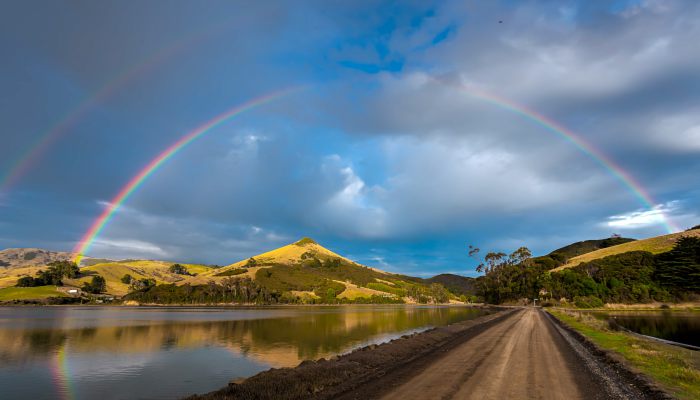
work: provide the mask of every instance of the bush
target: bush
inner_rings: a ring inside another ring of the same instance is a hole
[[[247,269],[243,268],[236,268],[228,270],[216,274],[214,275],[219,277],[226,276],[233,276],[242,274],[247,272]]]
[[[129,284],[132,282],[133,278],[130,274],[126,274],[121,278],[121,282],[125,284]]]
[[[35,278],[27,276],[25,277],[21,277],[17,282],[16,286],[19,287],[33,287],[38,286]]]
[[[90,283],[87,282],[83,283],[83,291],[90,293],[97,294],[105,292],[106,288],[106,283],[105,279],[101,276],[98,275],[93,277]]]
[[[169,272],[174,273],[180,275],[191,275],[187,269],[187,268],[180,264],[174,264],[169,267]]]
[[[599,298],[595,296],[575,296],[574,299],[574,304],[579,308],[598,308],[603,306],[603,301]]]
[[[156,283],[155,279],[148,279],[144,278],[139,280],[132,279],[129,289],[132,291],[139,291],[147,289],[156,285]]]

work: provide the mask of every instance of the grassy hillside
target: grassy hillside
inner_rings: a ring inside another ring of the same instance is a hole
[[[77,279],[64,279],[64,284],[78,287],[82,286],[83,282],[89,282],[94,275],[99,275],[106,279],[107,287],[107,293],[122,296],[129,292],[129,285],[121,282],[121,278],[127,274],[131,275],[134,279],[154,279],[157,284],[170,283],[182,283],[189,282],[194,276],[180,275],[173,273],[168,270],[173,262],[147,260],[126,260],[126,261],[102,263],[81,268],[81,277]],[[186,267],[189,273],[195,275],[209,272],[212,268],[203,265],[191,264],[180,264]]]
[[[636,239],[617,237],[610,237],[610,238],[591,240],[587,240],[573,243],[553,251],[548,255],[556,259],[562,259],[562,261],[568,260],[575,257],[598,250],[634,241]]]
[[[80,268],[80,277],[75,279],[63,278],[64,287],[82,287],[82,284],[91,280],[93,276],[99,275],[106,279],[107,293],[119,296],[125,295],[129,290],[129,285],[121,282],[121,278],[127,273],[136,279],[153,279],[158,283],[184,283],[193,279],[196,275],[206,273],[214,269],[207,266],[195,264],[182,264],[192,276],[174,274],[168,270],[174,262],[146,260],[129,260],[119,261],[99,260],[103,262]],[[19,262],[13,267],[0,268],[0,288],[13,288],[16,284],[18,279],[25,276],[35,277],[39,271],[48,269],[46,264],[27,266]],[[14,293],[21,294],[21,299],[39,299],[51,296],[43,296],[40,290],[28,290],[37,288],[17,288],[22,290],[5,292],[8,296]],[[30,297],[34,292],[38,297]],[[32,251],[37,249],[27,249]]]
[[[307,237],[294,243],[217,269],[203,270],[196,276],[173,282],[173,286],[154,289],[151,294],[135,294],[128,297],[138,301],[164,301],[168,299],[188,299],[187,294],[177,287],[189,283],[192,287],[215,282],[220,288],[212,288],[210,296],[193,289],[191,296],[197,296],[198,301],[225,301],[266,302],[271,301],[284,302],[381,302],[388,301],[425,302],[434,300],[449,301],[449,293],[441,286],[431,288],[418,280],[410,279],[378,270],[356,263],[325,248]],[[227,291],[226,287],[232,287],[232,279],[237,279],[235,293]]]
[[[691,236],[700,237],[700,228],[688,231],[680,232],[646,239],[638,240],[600,249],[571,258],[567,263],[554,269],[553,271],[559,271],[579,265],[581,263],[588,262],[608,256],[625,253],[633,251],[647,251],[653,254],[659,254],[671,250],[678,239],[683,236]]]

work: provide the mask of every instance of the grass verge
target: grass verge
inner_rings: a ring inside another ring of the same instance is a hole
[[[0,289],[0,301],[23,300],[27,300],[42,299],[50,297],[61,297],[66,295],[58,291],[57,291],[55,286],[39,286],[37,287],[11,287]]]
[[[664,344],[635,336],[630,334],[609,329],[607,323],[587,314],[570,311],[558,310],[546,310],[554,316],[572,328],[585,336],[600,348],[617,353],[631,366],[651,378],[669,392],[681,399],[700,399],[700,353],[678,347]]]

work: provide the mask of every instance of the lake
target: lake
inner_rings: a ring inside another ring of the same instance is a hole
[[[700,312],[684,311],[675,311],[665,310],[663,311],[627,311],[605,312],[593,312],[597,317],[603,319],[614,318],[619,325],[631,331],[645,335],[656,337],[680,343],[696,346],[700,346]]]
[[[292,367],[304,360],[328,357],[370,344],[384,342],[408,333],[479,317],[488,311],[460,306],[415,306],[374,305],[370,306],[323,306],[246,308],[104,307],[0,307],[0,399],[170,399],[222,388],[232,379],[248,377],[272,367]]]

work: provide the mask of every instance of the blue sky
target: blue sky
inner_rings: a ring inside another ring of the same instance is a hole
[[[509,251],[524,245],[541,254],[574,241],[620,234],[637,238],[666,233],[658,215],[664,214],[683,229],[700,223],[700,59],[695,38],[700,37],[700,4],[694,1],[648,1],[613,1],[265,2],[261,4],[228,1],[70,2],[8,1],[0,18],[0,138],[0,176],[4,176],[46,132],[112,81],[122,82],[88,109],[0,198],[0,247],[37,247],[70,251],[112,197],[153,158],[188,131],[226,110],[251,99],[290,86],[303,85],[305,89],[228,121],[187,147],[155,173],[126,203],[98,238],[88,255],[118,258],[137,257],[224,264],[309,236],[358,262],[395,272],[424,276],[447,272],[475,275],[465,250],[470,243],[485,249]],[[650,211],[624,185],[575,147],[525,118],[456,90],[459,84],[486,90],[544,114],[578,134],[633,176],[655,200]]]

